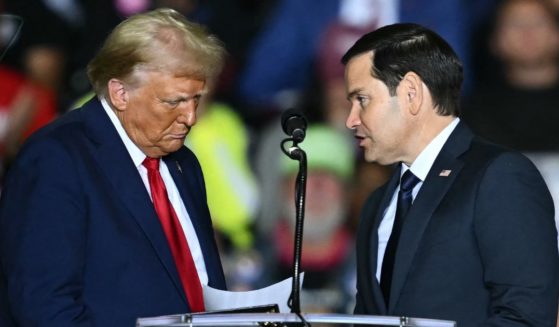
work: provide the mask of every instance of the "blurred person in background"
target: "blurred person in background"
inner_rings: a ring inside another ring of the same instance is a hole
[[[491,31],[485,44],[491,56],[487,58],[496,69],[486,70],[485,78],[480,80],[471,95],[465,99],[463,117],[473,130],[489,140],[523,152],[534,162],[542,174],[551,192],[556,208],[559,208],[559,26],[558,13],[550,0],[503,0],[498,7],[493,18]],[[559,210],[555,210],[556,227],[559,227]]]
[[[491,141],[525,152],[538,152],[559,151],[559,54],[559,22],[551,7],[544,0],[504,0],[499,6],[495,16],[494,27],[487,45],[497,63],[496,75],[481,81],[472,94],[465,100],[463,116],[476,132]]]
[[[266,23],[250,45],[244,69],[240,71],[236,91],[240,102],[246,113],[248,121],[257,126],[264,120],[271,120],[280,112],[290,107],[297,107],[308,98],[307,88],[313,85],[316,75],[314,74],[316,62],[321,50],[320,43],[332,24],[339,24],[355,29],[372,29],[399,21],[420,23],[430,27],[439,32],[455,47],[462,57],[469,58],[471,32],[497,0],[486,0],[464,1],[456,0],[440,1],[435,5],[429,0],[279,0]]]
[[[49,122],[57,116],[57,101],[53,92],[37,79],[28,77],[23,73],[1,62],[8,49],[18,38],[22,22],[20,17],[0,11],[0,131],[0,187],[4,176],[24,140],[33,132]]]
[[[28,137],[36,130],[50,122],[58,115],[56,97],[51,91],[32,81],[26,78],[26,76],[11,68],[4,66],[0,63],[0,107],[0,180],[3,180],[4,175],[11,165],[23,142]]]
[[[354,155],[352,146],[345,133],[325,124],[312,123],[308,128],[305,139],[299,146],[307,152],[307,179],[304,230],[300,271],[305,273],[301,295],[302,310],[306,312],[327,312],[348,313],[352,305],[351,300],[355,291],[354,258],[352,252],[353,236],[347,225],[350,196],[348,190],[354,174]],[[295,217],[295,181],[298,170],[298,162],[283,156],[280,160],[280,193],[277,200],[281,208],[278,216],[274,217],[272,231],[261,235],[256,247],[261,251],[263,272],[258,286],[266,286],[292,276]]]
[[[346,128],[344,122],[347,115],[348,105],[345,95],[344,65],[339,60],[345,53],[366,30],[362,27],[356,27],[340,21],[330,24],[320,39],[319,50],[316,60],[316,67],[319,84],[307,91],[307,98],[318,99],[316,107],[322,109],[317,115],[327,124],[339,130],[351,139],[352,135]],[[361,149],[354,147],[355,165],[355,177],[351,185],[352,191],[349,224],[354,232],[359,218],[359,212],[367,197],[372,191],[386,182],[390,175],[392,167],[380,165],[375,163],[365,163],[362,159]],[[320,94],[320,97],[314,97],[310,94]]]
[[[314,73],[317,77],[316,82],[305,91],[304,99],[298,108],[306,115],[310,122],[324,124],[340,131],[346,138],[351,139],[351,135],[342,122],[347,113],[348,105],[345,96],[344,67],[340,60],[342,56],[349,48],[364,32],[365,28],[337,21],[328,26],[318,41],[318,49]],[[255,148],[255,169],[260,183],[261,195],[261,205],[256,225],[259,232],[265,234],[270,233],[274,220],[278,213],[280,204],[277,200],[280,195],[277,185],[281,184],[280,165],[283,155],[279,149],[279,144],[285,136],[278,117],[256,131],[260,139]],[[352,227],[358,218],[358,209],[352,208],[361,208],[364,198],[361,194],[367,194],[387,180],[391,169],[377,164],[358,165],[355,174],[366,178],[356,179],[350,186],[357,186],[351,201],[353,203],[351,212],[356,213],[351,215]],[[359,160],[359,148],[350,145],[350,149],[354,154],[355,161]]]
[[[22,143],[30,134],[56,117],[64,105],[64,88],[68,46],[73,38],[74,26],[64,19],[73,15],[72,9],[65,11],[69,16],[59,16],[63,11],[57,10],[56,3],[47,1],[5,0],[3,9],[8,13],[21,17],[22,27],[18,38],[0,64],[0,128],[0,155],[2,163],[1,176],[8,170]]]
[[[27,78],[53,94],[56,100],[57,110],[62,113],[71,99],[68,94],[67,81],[68,68],[72,60],[73,49],[75,48],[81,26],[83,14],[81,10],[81,6],[76,0],[60,1],[41,0],[37,1],[23,0],[5,0],[7,11],[22,17],[24,23],[21,32],[21,36],[6,57],[6,64],[24,73]]]
[[[97,95],[80,108],[67,113],[31,136],[21,150],[8,175],[0,202],[0,326],[133,326],[137,318],[144,317],[204,311],[203,284],[224,290],[225,281],[207,203],[203,175],[196,156],[184,146],[185,137],[195,124],[198,103],[221,68],[225,52],[222,43],[201,26],[190,22],[174,10],[161,9],[130,17],[115,28],[88,67],[88,73]]]

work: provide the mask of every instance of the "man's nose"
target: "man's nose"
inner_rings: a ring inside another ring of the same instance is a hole
[[[178,118],[177,119],[178,122],[190,127],[196,124],[197,119],[196,115],[197,107],[194,101],[188,101],[184,103],[184,108],[180,108],[181,112]]]
[[[357,110],[353,104],[352,107],[346,120],[346,126],[347,128],[352,130],[356,128],[360,123],[359,114],[358,116]]]

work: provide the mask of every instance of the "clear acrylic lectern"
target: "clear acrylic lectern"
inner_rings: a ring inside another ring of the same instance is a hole
[[[210,326],[215,327],[226,326],[230,327],[253,326],[278,327],[289,326],[311,326],[315,325],[326,326],[341,326],[364,325],[387,326],[414,327],[456,327],[456,323],[451,321],[405,317],[377,316],[367,315],[331,314],[320,314],[302,313],[300,316],[293,313],[244,313],[222,314],[203,313],[201,314],[186,314],[144,318],[138,318],[136,327],[154,327],[158,326],[175,327],[185,327]]]

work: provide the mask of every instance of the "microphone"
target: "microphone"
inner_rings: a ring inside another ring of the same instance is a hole
[[[291,108],[286,110],[281,117],[281,123],[283,131],[288,135],[292,137],[295,143],[299,143],[303,141],[306,135],[307,121],[304,115],[299,111],[295,109]]]
[[[23,19],[19,16],[8,14],[0,14],[0,31],[3,33],[0,33],[0,62],[6,54],[8,49],[13,45],[18,38],[23,24]]]
[[[302,326],[310,326],[300,314],[300,272],[302,247],[304,214],[306,191],[307,163],[306,154],[303,149],[298,148],[296,144],[303,141],[306,135],[307,121],[305,117],[301,112],[291,108],[283,112],[281,118],[281,123],[283,131],[290,137],[283,140],[281,144],[281,149],[289,158],[299,161],[299,170],[295,184],[295,191],[296,197],[295,201],[296,219],[296,224],[294,234],[293,276],[291,294],[287,305],[291,308],[291,312],[297,314],[303,323]],[[286,150],[284,144],[290,141],[294,142],[292,147]]]

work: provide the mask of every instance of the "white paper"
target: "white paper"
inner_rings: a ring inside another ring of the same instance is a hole
[[[277,304],[281,313],[289,313],[290,309],[287,304],[292,291],[292,277],[291,277],[270,286],[256,290],[248,291],[225,291],[213,288],[206,285],[203,286],[204,302],[206,311],[210,311],[226,310],[265,305]],[[302,285],[304,273],[300,274],[300,285]]]

